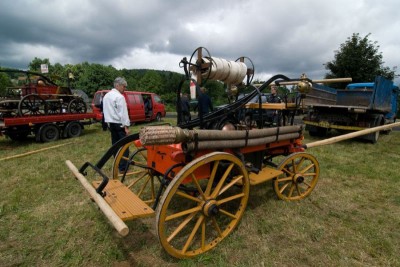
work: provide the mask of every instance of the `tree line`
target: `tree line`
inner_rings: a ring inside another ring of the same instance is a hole
[[[48,58],[43,59],[35,57],[28,65],[28,70],[34,72],[40,73],[41,65],[45,63],[48,67],[48,72],[47,76],[59,86],[69,87],[73,89],[80,89],[86,93],[89,97],[93,97],[94,93],[98,90],[105,89],[111,89],[113,86],[113,82],[116,77],[124,77],[127,81],[128,85],[127,90],[152,92],[160,95],[167,106],[170,110],[175,108],[176,98],[176,93],[179,85],[184,77],[184,75],[175,72],[159,70],[139,69],[126,69],[118,70],[110,65],[106,66],[101,64],[84,62],[76,65],[68,64],[64,65],[57,63],[53,65]],[[206,86],[210,96],[217,103],[221,103],[225,102],[224,91],[224,85],[216,81],[207,81]],[[4,96],[5,88],[13,85],[10,81],[9,74],[0,73],[0,94]],[[189,81],[183,85],[182,91],[189,93]]]
[[[28,65],[29,71],[40,72],[41,64],[47,64],[49,73],[45,74],[59,86],[68,86],[75,89],[81,89],[91,98],[97,90],[112,88],[114,79],[119,76],[124,77],[128,83],[128,90],[135,91],[146,91],[155,93],[161,96],[170,111],[175,109],[176,97],[176,92],[180,83],[184,79],[184,75],[179,73],[161,70],[137,69],[126,69],[118,70],[110,65],[107,66],[95,63],[84,62],[79,64],[67,64],[63,65],[59,63],[52,64],[48,58],[43,59],[35,57]],[[358,33],[354,33],[346,42],[340,45],[339,49],[335,51],[334,59],[324,64],[327,71],[325,78],[353,77],[353,82],[362,82],[373,81],[375,76],[380,75],[392,80],[396,77],[396,67],[390,68],[384,66],[383,57],[376,42],[372,42],[369,38],[371,34],[361,37]],[[208,80],[205,85],[212,100],[215,105],[223,104],[227,102],[227,97],[223,82]],[[12,86],[9,77],[5,74],[0,72],[0,95],[4,95],[6,87]],[[182,91],[189,93],[189,82],[187,81],[183,86]],[[338,88],[343,88],[343,84],[331,84],[330,86]],[[263,83],[263,81],[255,81],[255,83]]]

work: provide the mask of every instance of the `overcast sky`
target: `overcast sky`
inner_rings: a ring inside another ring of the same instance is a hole
[[[180,60],[184,57],[190,57],[197,47],[206,47],[212,56],[233,60],[243,56],[249,57],[255,65],[256,78],[265,80],[276,74],[283,74],[291,78],[297,78],[304,72],[311,79],[322,79],[326,72],[323,64],[334,59],[334,52],[354,33],[359,33],[362,38],[371,32],[369,40],[378,42],[386,66],[392,68],[399,65],[400,59],[400,0],[394,0],[300,0],[245,0],[193,1],[167,0],[20,0],[0,0],[0,66],[26,69],[34,57],[49,59],[51,63],[74,64],[85,62],[111,65],[118,69],[147,69],[168,70],[184,73],[179,67]]]

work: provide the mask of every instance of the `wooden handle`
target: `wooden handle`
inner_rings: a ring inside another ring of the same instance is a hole
[[[96,192],[94,188],[87,180],[78,170],[75,166],[70,160],[66,160],[66,164],[76,177],[81,183],[88,192],[93,199],[98,205],[110,222],[118,232],[121,236],[125,236],[129,233],[129,229],[126,224],[122,221],[103,198]]]
[[[331,79],[326,79],[316,80],[312,80],[313,83],[328,83],[345,82],[352,82],[352,78],[333,78]]]
[[[309,143],[304,145],[305,148],[310,148],[325,145],[334,143],[345,140],[364,135],[372,133],[378,131],[388,130],[395,127],[400,126],[400,122],[396,122],[398,123],[386,124],[388,125],[379,126],[362,130],[330,138],[323,140],[318,141]]]
[[[314,83],[328,83],[345,82],[351,82],[352,80],[352,78],[333,78],[331,79],[327,79],[315,80],[311,80],[313,84]],[[279,85],[294,85],[298,84],[301,80],[297,80],[299,81],[285,81],[279,82]]]

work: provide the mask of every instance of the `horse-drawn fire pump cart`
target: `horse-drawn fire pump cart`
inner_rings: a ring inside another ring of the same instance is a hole
[[[14,76],[23,84],[17,86],[13,86],[8,88],[5,96],[0,98],[0,112],[1,118],[12,118],[28,116],[53,115],[67,113],[75,114],[80,113],[86,113],[87,109],[86,104],[82,98],[76,95],[74,95],[69,87],[60,87],[47,77],[42,74],[28,71],[14,70],[6,70],[4,69],[0,71]],[[15,75],[22,75],[24,76],[15,76]]]
[[[242,108],[252,108],[247,102],[257,96],[272,83],[279,85],[286,84],[297,84],[299,95],[292,104],[287,102],[275,104],[257,103],[253,108],[283,110],[289,115],[299,108],[301,95],[310,88],[312,81],[304,77],[292,80],[282,75],[275,75],[258,88],[251,85],[254,69],[250,59],[241,57],[234,61],[211,57],[207,49],[200,47],[194,51],[190,59],[182,58],[181,65],[185,71],[187,81],[196,76],[195,84],[200,85],[208,78],[223,81],[229,89],[234,87],[250,87],[253,91],[244,97],[235,101],[223,108],[187,122],[181,120],[181,111],[178,105],[178,126],[162,125],[143,127],[140,131],[121,140],[109,149],[95,165],[86,161],[79,170],[68,160],[66,163],[120,234],[127,235],[129,231],[124,221],[153,216],[156,220],[156,231],[162,247],[171,255],[178,258],[189,258],[205,252],[213,248],[230,234],[239,223],[245,211],[252,186],[271,181],[278,198],[287,201],[301,200],[311,194],[317,183],[321,169],[316,158],[305,151],[306,147],[303,143],[302,125],[283,125],[278,127],[264,128],[262,123],[251,123],[239,115]],[[127,161],[129,167],[123,174],[119,173],[118,166],[121,161]],[[107,174],[104,165],[114,157],[111,174]],[[85,178],[90,174],[102,180],[90,182]],[[179,103],[183,80],[176,92]]]

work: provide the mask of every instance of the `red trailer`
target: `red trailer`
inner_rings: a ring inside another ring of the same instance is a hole
[[[47,115],[12,117],[0,119],[0,135],[5,135],[14,140],[23,140],[29,135],[33,134],[38,142],[49,142],[58,140],[60,137],[64,138],[68,138],[80,136],[85,125],[91,124],[94,121],[95,115],[94,113],[78,113],[74,114],[70,113],[64,113],[66,114]]]
[[[42,74],[28,71],[1,69],[0,73],[4,73],[10,80],[11,87],[7,87],[4,95],[0,97],[0,135],[5,135],[14,140],[21,140],[32,134],[35,136],[37,141],[46,142],[58,140],[61,137],[66,138],[79,136],[83,129],[84,125],[90,124],[95,117],[95,113],[87,113],[87,106],[82,97],[74,94],[69,86],[65,87],[59,86],[47,77]]]

